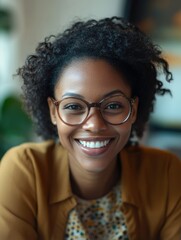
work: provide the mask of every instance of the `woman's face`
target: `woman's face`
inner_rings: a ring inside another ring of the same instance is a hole
[[[83,124],[76,126],[70,126],[61,121],[58,116],[55,106],[49,98],[48,100],[52,122],[52,124],[56,123],[59,137],[61,143],[68,151],[70,161],[81,169],[91,172],[98,172],[103,171],[111,166],[111,164],[115,164],[117,155],[122,149],[128,141],[130,134],[132,125],[136,119],[138,100],[137,98],[133,106],[133,110],[129,119],[124,123],[120,125],[112,125],[105,122],[97,108],[91,108],[87,119]],[[98,102],[108,95],[112,96],[114,91],[120,91],[130,98],[131,96],[131,90],[124,79],[120,72],[117,71],[114,67],[104,60],[87,59],[77,60],[69,64],[63,71],[55,87],[55,96],[56,100],[60,100],[66,97],[74,95],[87,101],[88,102]]]

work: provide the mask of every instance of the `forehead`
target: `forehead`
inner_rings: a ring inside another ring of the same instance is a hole
[[[65,95],[72,93],[77,94],[88,100],[97,100],[110,92],[119,90],[123,92],[126,96],[130,97],[131,93],[131,90],[122,73],[105,60],[99,59],[92,59],[89,58],[85,59],[76,60],[72,62],[67,66],[64,69],[59,77],[58,81],[55,88],[55,95],[59,100]]]

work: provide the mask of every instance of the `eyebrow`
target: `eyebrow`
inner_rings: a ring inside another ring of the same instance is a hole
[[[104,96],[103,94],[103,98],[109,97],[110,95],[119,94],[117,93],[121,94],[120,93],[124,95],[125,95],[121,90],[117,89],[112,91],[108,93],[107,92]]]
[[[75,97],[84,99],[85,98],[81,95],[76,93],[70,92],[68,92],[64,94],[63,93],[62,98],[67,97]]]
[[[83,99],[85,99],[85,97],[79,94],[71,92],[68,92],[64,94],[63,93],[62,98],[67,97],[75,97]],[[125,95],[121,90],[117,89],[115,90],[114,90],[110,92],[103,95],[101,99],[105,98],[118,93],[120,94],[120,93]]]

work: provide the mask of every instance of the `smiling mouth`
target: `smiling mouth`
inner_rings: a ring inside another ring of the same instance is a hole
[[[78,140],[78,141],[83,147],[97,149],[105,147],[111,142],[111,139],[106,139],[108,140],[96,141],[92,141]]]

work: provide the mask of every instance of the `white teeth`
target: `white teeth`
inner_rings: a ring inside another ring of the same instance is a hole
[[[91,148],[98,148],[105,147],[110,141],[111,140],[97,141],[85,141],[79,140],[80,144],[84,146],[84,147]]]

